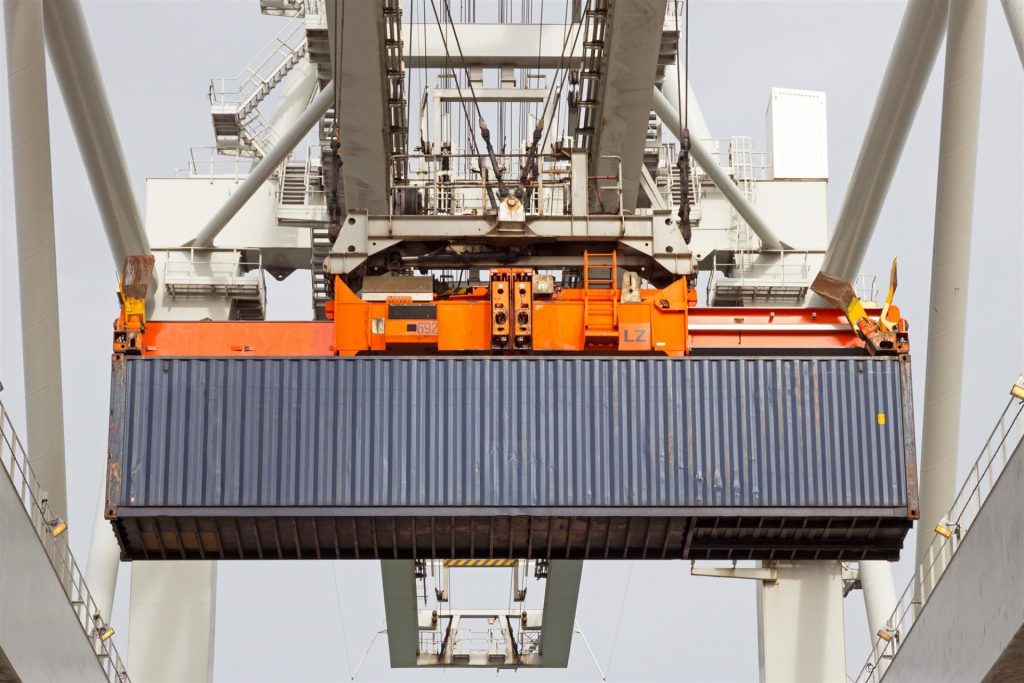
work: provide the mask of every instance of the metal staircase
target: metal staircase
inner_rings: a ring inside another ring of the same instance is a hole
[[[311,226],[311,237],[312,250],[311,259],[312,303],[315,320],[326,320],[325,303],[331,299],[328,287],[328,280],[329,276],[323,269],[324,260],[330,252],[333,241],[330,236],[328,226],[324,224]]]
[[[329,230],[329,218],[327,206],[328,185],[325,181],[322,158],[317,156],[324,149],[330,152],[329,144],[321,147],[311,147],[306,160],[291,160],[282,165],[279,175],[280,181],[278,196],[277,218],[279,227],[294,229],[309,228],[311,236],[310,266],[312,290],[312,306],[316,320],[325,320],[325,304],[329,299],[327,275],[323,272],[323,263],[331,248],[332,242]],[[344,200],[343,185],[339,183],[339,199],[344,214]]]
[[[295,20],[284,27],[237,76],[211,79],[209,90],[212,117],[218,153],[262,157],[276,141],[276,135],[260,114],[258,107],[308,53],[304,20]]]
[[[307,195],[307,162],[290,160],[285,163],[280,174],[280,203],[284,205],[302,205],[306,203]]]
[[[321,87],[331,79],[330,52],[324,0],[261,0],[261,9],[266,15],[294,17],[237,76],[211,79],[209,91],[212,118],[218,153],[260,158],[274,145],[278,135],[259,113],[259,106],[298,64],[307,58],[316,68]]]

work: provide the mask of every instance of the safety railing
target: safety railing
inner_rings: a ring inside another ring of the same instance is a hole
[[[259,111],[255,110],[242,123],[240,131],[242,138],[241,143],[246,146],[251,146],[257,156],[261,157],[267,154],[278,142],[280,135],[270,122],[266,120]]]
[[[994,489],[1014,452],[1024,436],[1024,401],[1012,397],[1003,411],[975,461],[946,516],[935,525],[935,535],[886,624],[877,634],[870,654],[856,679],[857,683],[878,683],[915,624],[939,580],[964,542],[971,527],[979,515],[988,497]],[[935,521],[922,519],[919,523],[931,526]]]
[[[877,302],[878,298],[877,276],[870,274],[860,274],[855,278],[854,285],[854,289],[860,299],[865,302]]]
[[[55,515],[50,508],[45,493],[31,467],[25,450],[16,432],[4,404],[0,401],[0,462],[42,546],[86,638],[90,641],[100,666],[109,683],[127,683],[129,679],[123,662],[112,640],[113,631],[103,618],[97,605],[85,583],[83,575],[67,544],[66,522]]]
[[[323,13],[324,0],[260,0],[261,11],[264,15],[275,16],[294,17],[311,16],[319,13]]]
[[[451,652],[453,656],[483,654],[505,657],[506,649],[505,636],[498,623],[493,623],[484,628],[471,628],[460,626],[451,637]],[[418,641],[419,652],[440,655],[447,642],[449,635],[445,630],[420,631]],[[516,651],[521,655],[535,654],[540,652],[540,631],[522,630],[512,636],[516,643]],[[501,617],[496,616],[495,622]]]
[[[821,250],[760,250],[754,255],[768,257],[775,256],[779,258],[754,263],[747,268],[735,267],[735,272],[727,278],[729,285],[743,287],[750,286],[795,287],[807,287],[820,264],[818,257],[825,253]],[[709,296],[724,279],[719,273],[718,256],[717,251],[712,258],[712,266],[705,293]],[[723,263],[723,267],[738,265],[732,260],[728,263]]]
[[[220,153],[216,147],[208,146],[190,147],[185,168],[176,168],[173,173],[176,178],[206,178],[212,181],[215,178],[232,178],[237,182],[248,174],[253,164],[252,160],[235,155],[227,155]]]
[[[237,108],[240,116],[245,117],[298,62],[307,50],[305,39],[305,23],[301,18],[289,22],[273,39],[266,44],[252,61],[236,76],[213,78],[210,83],[208,95],[211,106],[231,106]]]
[[[394,168],[408,168],[408,180],[391,182],[392,210],[397,213],[413,213],[412,206],[404,204],[406,193],[416,193],[420,198],[418,213],[430,215],[480,214],[491,209],[489,195],[497,198],[500,185],[494,176],[489,157],[462,152],[440,155],[393,155],[390,161]],[[523,186],[529,196],[525,211],[529,215],[563,215],[569,212],[572,180],[571,169],[565,157],[554,155],[537,155],[538,176]],[[608,214],[622,214],[622,163],[620,157],[607,155],[602,157],[615,162],[615,174],[587,177],[588,185]],[[496,154],[506,187],[511,190],[519,185],[520,169],[528,154]]]
[[[290,159],[283,163],[278,171],[280,180],[277,192],[277,203],[279,208],[300,207],[323,207],[327,205],[327,192],[323,185],[323,179],[321,149],[320,145],[309,145],[307,151],[305,160]],[[300,182],[302,187],[302,199],[298,202],[297,187]],[[298,168],[299,163],[303,164],[301,172]]]
[[[165,289],[172,298],[220,294],[236,299],[258,300],[261,306],[265,307],[266,301],[265,274],[262,265],[262,255],[258,252],[255,260],[245,260],[242,250],[184,247],[169,249],[155,249],[154,251],[165,253],[162,280]]]

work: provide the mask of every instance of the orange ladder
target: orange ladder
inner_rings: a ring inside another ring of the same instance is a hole
[[[619,291],[617,287],[617,252],[605,253],[592,253],[585,251],[583,267],[584,283],[584,329],[586,341],[607,343],[618,340],[618,305]]]

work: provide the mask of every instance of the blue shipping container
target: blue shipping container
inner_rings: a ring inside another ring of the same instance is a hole
[[[443,555],[504,556],[526,550],[537,556],[612,556],[787,557],[893,557],[918,510],[909,363],[907,358],[749,358],[561,357],[123,358],[114,363],[108,505],[126,557],[273,556],[416,556]]]

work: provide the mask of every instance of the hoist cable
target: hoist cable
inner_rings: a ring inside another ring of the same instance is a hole
[[[568,46],[569,32],[567,29],[563,43],[562,52],[560,56],[558,70],[561,71],[561,78],[557,89],[553,86],[548,95],[549,100],[556,102],[560,99],[562,90],[567,76],[571,69],[567,65],[563,70],[564,59],[566,55],[566,47]],[[581,7],[581,14],[571,48],[569,54],[574,54],[582,31],[586,10],[590,4],[589,0],[586,4]],[[545,130],[541,143],[541,149],[545,149],[549,130]],[[547,114],[548,100],[546,100],[544,109],[542,112],[542,120],[546,119]]]
[[[551,103],[556,106],[561,97],[561,93],[568,75],[570,68],[561,68],[565,60],[568,43],[568,31],[566,31],[559,60],[559,65],[556,75],[561,71],[561,77],[557,89],[553,85],[546,98],[543,110],[534,133],[534,138],[526,166],[527,172],[532,171],[537,175],[536,163],[537,149],[543,154],[552,126],[543,125],[547,118],[548,107]],[[586,10],[590,4],[589,0],[586,6],[582,6],[580,19],[569,54],[574,54],[582,31]],[[532,194],[532,187],[524,193],[528,202]],[[525,175],[520,184],[526,184]]]
[[[333,584],[336,594],[336,601],[341,631],[343,648],[345,652],[346,665],[351,679],[354,678],[348,644],[344,620],[344,612],[337,573],[337,562],[330,562],[332,568],[333,580]]]
[[[626,605],[635,561],[630,559],[626,580],[619,612],[609,654],[609,658],[604,672],[605,678],[610,672],[613,664],[616,646],[620,631],[625,608]]]
[[[461,42],[451,14],[450,0],[443,0],[447,23],[451,25],[452,33],[467,79],[472,100],[479,122],[480,134],[484,141],[493,172],[499,188],[499,196],[503,198],[508,195],[508,190],[503,177],[503,173],[494,151],[490,136],[490,132],[482,113],[476,93],[471,72],[466,64],[466,60],[461,46]],[[473,137],[474,147],[476,147],[475,141],[476,133],[467,114],[468,134]],[[493,193],[489,188],[488,192],[491,198],[492,207],[496,207],[493,197]],[[483,158],[477,153],[480,158],[481,174],[483,173]],[[462,98],[461,89],[459,89],[460,100]],[[445,47],[447,53],[448,48],[446,42]]]
[[[679,227],[685,243],[689,244],[692,238],[692,226],[690,216],[690,162],[689,155],[691,144],[688,126],[688,95],[689,85],[688,62],[688,35],[689,23],[688,16],[689,0],[683,0],[685,16],[685,35],[680,31],[679,18],[679,4],[680,0],[676,0],[675,13],[675,23],[677,34],[677,61],[681,47],[683,51],[687,93],[683,94],[682,75],[677,63],[676,71],[677,87],[677,107],[681,117],[680,152],[677,162],[680,186],[680,204],[678,209]]]
[[[339,120],[340,122],[340,102],[343,83],[342,73],[344,52],[343,41],[336,46],[332,67],[334,71],[335,95],[333,134],[329,144],[331,151],[331,178],[330,195],[328,203],[329,220],[328,235],[333,243],[340,231],[340,218],[341,208],[339,198],[339,185],[342,165]],[[339,19],[339,32],[343,37],[345,22],[345,6],[342,2]],[[328,293],[332,293],[333,283],[333,278],[328,278],[327,289]]]
[[[453,77],[460,103],[466,121],[468,133],[467,137],[480,167],[480,173],[484,174],[484,160],[480,153],[473,130],[472,121],[463,96],[458,77]],[[431,0],[431,7],[440,33],[446,56],[446,64],[450,63],[451,55],[447,39],[447,33],[448,23],[451,23],[453,36],[458,40],[457,33],[454,28],[454,24],[450,20],[450,4],[445,0],[446,13],[449,20],[443,28],[438,14],[435,0]],[[492,189],[488,186],[487,193],[492,209],[497,209],[497,203]],[[479,107],[475,100],[475,91],[472,96],[479,113]],[[465,67],[465,60],[463,56],[463,68],[468,72],[468,68]],[[470,77],[469,82],[472,93],[472,81]]]

